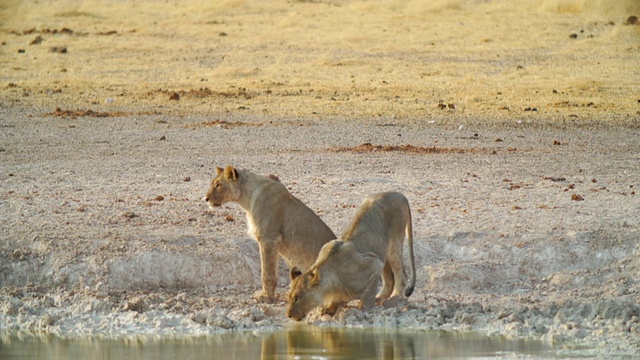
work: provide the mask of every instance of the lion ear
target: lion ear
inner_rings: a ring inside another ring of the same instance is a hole
[[[297,267],[293,267],[290,272],[290,276],[291,280],[295,280],[297,278],[302,275],[302,271],[298,268]]]
[[[236,169],[233,166],[229,165],[224,170],[224,176],[226,180],[235,181],[239,180],[238,179],[238,173]]]
[[[314,268],[311,272],[310,274],[311,276],[309,280],[309,286],[312,287],[319,285],[320,281],[320,277],[319,272],[317,268]]]
[[[224,172],[224,169],[220,167],[216,166],[216,175],[218,175],[223,172]]]

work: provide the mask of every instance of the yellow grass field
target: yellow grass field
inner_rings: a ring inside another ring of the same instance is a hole
[[[629,16],[640,15],[640,2],[631,0],[482,1],[478,0],[396,1],[143,1],[59,1],[11,1],[0,4],[0,99],[2,106],[70,110],[150,112],[180,115],[201,114],[221,115],[230,112],[297,118],[343,117],[358,119],[389,117],[423,120],[456,118],[510,121],[637,121],[640,116],[640,25],[628,23]]]

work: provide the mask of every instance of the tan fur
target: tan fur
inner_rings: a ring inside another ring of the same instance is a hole
[[[224,169],[217,167],[217,173],[205,198],[211,208],[230,202],[238,203],[246,212],[249,235],[258,242],[260,250],[262,290],[253,295],[260,301],[270,301],[274,299],[277,282],[278,253],[290,267],[308,269],[314,262],[322,246],[336,237],[327,225],[310,209],[291,194],[280,182],[270,178],[257,175],[245,170],[237,170],[232,166],[228,166]]]
[[[410,207],[408,201],[402,194],[395,192],[387,192],[369,196],[363,202],[346,232],[339,239],[331,241],[322,247],[314,264],[304,273],[294,267],[291,272],[291,286],[286,316],[298,321],[304,318],[308,312],[319,306],[323,306],[323,313],[333,314],[341,303],[345,303],[353,299],[359,299],[361,308],[368,309],[375,304],[410,296],[415,286],[416,277]],[[411,283],[407,287],[403,264],[403,243],[406,236],[408,240],[411,274]],[[375,292],[381,276],[383,285],[376,296]]]

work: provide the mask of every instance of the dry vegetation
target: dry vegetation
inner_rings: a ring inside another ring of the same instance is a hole
[[[125,108],[181,115],[198,114],[221,115],[233,112],[262,116],[313,117],[442,119],[483,118],[495,120],[550,121],[633,121],[638,118],[640,27],[629,18],[640,13],[640,5],[632,0],[475,1],[450,0],[430,1],[381,1],[263,2],[234,0],[196,3],[64,1],[48,4],[13,1],[0,8],[2,45],[2,102],[7,106],[90,109],[98,114]]]

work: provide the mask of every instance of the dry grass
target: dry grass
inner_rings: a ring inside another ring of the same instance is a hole
[[[390,116],[419,119],[452,119],[527,120],[601,119],[614,121],[638,117],[640,25],[624,25],[629,16],[640,13],[638,1],[573,0],[521,1],[365,1],[277,2],[243,1],[171,3],[107,2],[92,0],[81,2],[59,1],[55,6],[35,2],[12,2],[0,7],[0,33],[5,44],[0,55],[5,85],[0,96],[9,106],[74,107],[78,109],[100,104],[99,113],[126,106],[182,115],[201,114],[228,114],[242,109],[243,114],[292,117],[344,117],[366,119]],[[455,104],[455,109],[440,110],[439,103]],[[66,49],[67,53],[49,53],[52,47]],[[36,35],[43,38],[31,46]]]

